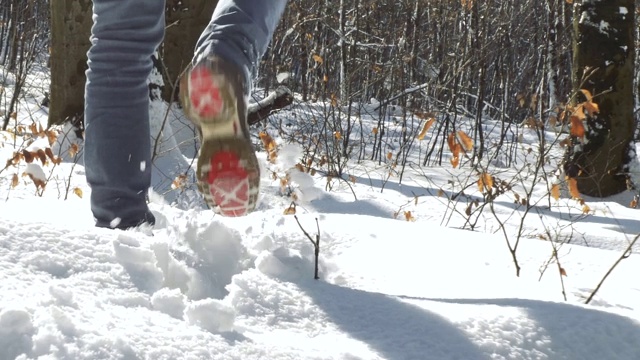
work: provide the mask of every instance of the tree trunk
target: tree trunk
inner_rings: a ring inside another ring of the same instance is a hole
[[[51,2],[51,82],[49,120],[49,125],[60,124],[70,121],[81,123],[84,109],[84,92],[87,52],[90,46],[90,34],[92,23],[92,0],[56,0]],[[209,22],[217,1],[185,0],[167,0],[166,22],[167,28],[164,42],[161,48],[161,70],[165,86],[162,93],[163,100],[172,102],[173,84],[192,58],[196,42],[202,31]]]
[[[48,125],[60,124],[70,121],[74,124],[82,120],[84,111],[84,98],[85,72],[87,68],[87,52],[90,46],[89,36],[92,23],[92,0],[56,0],[51,2],[51,42],[50,59],[51,69],[50,104]]]
[[[635,54],[634,41],[634,19],[635,7],[634,0],[611,0],[607,1],[583,0],[574,4],[574,33],[573,86],[578,95],[574,103],[580,103],[587,100],[579,90],[584,89],[594,94],[593,100],[599,107],[599,114],[589,114],[584,122],[585,132],[584,139],[574,137],[573,146],[569,147],[565,169],[567,176],[577,179],[578,189],[582,194],[591,196],[604,197],[619,193],[626,189],[626,167],[630,159],[630,146],[633,138],[634,126],[633,110],[634,106],[633,91],[634,61]],[[592,75],[586,76],[592,71]]]
[[[19,7],[24,4],[18,4],[18,1],[13,1],[11,5],[11,11],[10,20],[11,22],[9,39],[8,40],[9,46],[8,59],[8,63],[7,68],[11,71],[15,71],[17,63],[17,57],[19,50],[19,39],[21,31],[20,27],[21,21],[21,13]]]
[[[166,19],[167,29],[164,41],[161,48],[161,58],[164,68],[162,72],[165,86],[163,90],[162,97],[164,100],[169,102],[177,100],[177,92],[174,92],[174,88],[180,75],[189,64],[192,59],[197,41],[205,28],[209,23],[214,10],[218,1],[186,0],[167,0],[166,9]],[[172,93],[174,96],[172,100]]]

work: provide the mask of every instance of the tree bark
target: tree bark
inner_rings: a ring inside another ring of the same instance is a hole
[[[90,32],[92,24],[92,0],[56,0],[51,2],[51,39],[50,62],[51,67],[50,104],[48,122],[49,126],[69,122],[76,123],[82,120],[84,111],[84,98],[85,72],[87,68],[87,52],[90,46]]]
[[[634,43],[634,19],[635,7],[634,0],[610,0],[606,1],[582,0],[574,4],[574,32],[573,87],[577,94],[575,102],[577,104],[587,100],[579,90],[586,89],[594,95],[593,102],[599,105],[599,113],[588,115],[584,123],[586,131],[583,139],[574,138],[573,145],[569,147],[565,169],[567,176],[577,179],[578,188],[581,194],[599,197],[604,197],[619,193],[626,189],[626,166],[630,160],[630,147],[633,139],[634,125],[633,109],[634,105],[633,86],[635,50]],[[592,75],[585,77],[590,71],[594,71]]]
[[[165,86],[162,93],[162,97],[165,101],[170,102],[177,100],[177,93],[174,88],[180,75],[189,64],[192,59],[197,41],[205,28],[209,23],[214,10],[218,1],[188,0],[167,0],[166,7],[166,20],[167,28],[164,41],[162,45],[160,54],[163,66],[162,73]]]

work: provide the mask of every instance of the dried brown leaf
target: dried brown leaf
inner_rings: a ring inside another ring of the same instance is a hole
[[[581,89],[580,91],[582,92],[585,97],[587,102],[592,102],[593,97],[590,91],[585,89]]]
[[[559,200],[560,196],[560,185],[556,183],[555,185],[554,183],[550,191],[550,193],[551,197],[555,199],[556,201]]]
[[[567,276],[566,270],[562,267],[559,268],[560,274],[562,276],[568,277]]]
[[[570,132],[572,136],[580,138],[583,138],[585,134],[585,129],[583,123],[582,119],[581,121],[577,116],[571,116],[571,130]]]
[[[53,145],[56,141],[58,136],[57,132],[54,130],[47,130],[46,129],[45,134],[48,140],[50,146],[54,146]]]
[[[72,143],[74,144],[71,144],[69,149],[68,152],[71,157],[75,157],[78,153],[79,151],[79,147],[76,143]]]
[[[586,102],[582,105],[584,105],[584,109],[591,115],[600,113],[599,112],[599,108],[598,104],[591,102]]]
[[[35,136],[37,136],[38,132],[38,127],[36,123],[34,122],[28,126],[30,132]]]
[[[19,164],[20,160],[21,160],[24,158],[24,154],[20,152],[14,152],[13,158],[12,159],[8,161],[7,166],[11,165],[15,165]]]
[[[44,150],[40,149],[38,149],[34,155],[35,157],[36,155],[43,165],[45,165],[47,161],[47,156]]]
[[[435,122],[436,120],[435,118],[431,118],[426,121],[424,126],[417,138],[419,139],[417,140],[423,140],[426,135],[426,134]]]
[[[586,115],[584,111],[584,103],[580,104],[574,109],[574,110],[571,116],[574,117],[576,117],[580,120],[584,120],[586,119]]]
[[[579,190],[578,191],[577,181],[575,178],[571,178],[567,177],[567,182],[570,194],[573,199],[580,199],[581,197]]]
[[[51,160],[54,162],[55,162],[55,158],[56,159],[53,153],[51,148],[46,148],[44,151],[46,156]]]
[[[473,141],[466,133],[462,131],[458,131],[457,134],[457,138],[462,147],[465,152],[473,149],[474,142]]]
[[[461,146],[458,143],[456,139],[455,133],[450,133],[447,139],[447,141],[448,145],[452,154],[452,158],[450,160],[453,167],[454,168],[456,168],[459,164],[459,158],[461,150]]]
[[[484,194],[486,192],[491,193],[491,190],[494,184],[493,177],[489,174],[485,172],[480,175],[480,176],[477,182],[478,187],[480,192]]]
[[[284,210],[283,214],[286,215],[295,215],[296,213],[296,208],[294,204],[293,204]]]
[[[271,136],[266,132],[263,131],[259,133],[259,136],[266,150],[268,155],[269,161],[273,163],[276,161],[277,157],[277,145]]]
[[[172,181],[171,188],[175,190],[184,188],[186,185],[187,179],[187,175],[183,174],[180,174]]]
[[[24,160],[28,163],[32,163],[34,159],[34,158],[31,152],[30,152],[25,149],[25,150],[22,151],[22,153]]]
[[[404,214],[406,221],[415,221],[415,219],[412,214],[411,211],[405,211]]]

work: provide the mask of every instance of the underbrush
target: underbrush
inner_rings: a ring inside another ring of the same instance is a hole
[[[531,117],[521,124],[484,118],[481,123],[459,111],[436,109],[426,112],[410,111],[397,105],[375,101],[342,105],[336,100],[305,102],[298,100],[291,106],[251,129],[256,148],[265,154],[266,181],[274,184],[283,200],[282,213],[294,215],[320,196],[316,185],[321,184],[323,192],[349,194],[358,202],[356,187],[365,187],[376,193],[393,195],[384,197],[395,210],[388,213],[388,217],[409,221],[438,221],[444,226],[499,234],[503,238],[517,276],[521,273],[519,248],[522,238],[536,239],[549,243],[549,260],[540,267],[541,278],[551,268],[557,273],[564,293],[564,278],[571,272],[562,266],[565,244],[592,246],[587,232],[580,227],[596,214],[601,217],[614,212],[604,203],[582,197],[573,180],[561,172],[565,146],[570,146],[565,117],[575,112],[576,108],[560,107],[541,120]],[[41,79],[22,89],[24,95],[6,130],[0,132],[0,192],[5,199],[29,192],[41,197],[48,196],[66,200],[71,196],[82,197],[87,189],[82,167],[82,138],[73,126],[46,128],[46,108],[40,103],[45,82]],[[151,105],[154,167],[156,179],[154,189],[170,203],[180,207],[193,207],[198,200],[193,168],[198,146],[194,128],[183,117],[178,107],[154,101]],[[623,251],[622,259],[636,249],[636,239],[626,231],[618,249]],[[611,224],[616,224],[616,216],[610,216]],[[431,214],[435,207],[443,211]],[[13,90],[5,87],[5,94]]]

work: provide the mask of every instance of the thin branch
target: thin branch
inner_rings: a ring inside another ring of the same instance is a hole
[[[607,272],[585,302],[585,304],[589,304],[590,302],[599,290],[602,285],[607,278],[613,271],[618,265],[621,261],[627,258],[631,255],[633,251],[633,247],[637,241],[640,237],[639,233],[629,244],[627,248]]]
[[[320,242],[320,231],[318,219],[316,217],[317,231],[315,242],[310,235],[303,227],[298,219],[297,215],[293,215],[295,219],[303,233],[310,241],[314,245],[315,255],[315,260],[314,279],[317,280],[319,279],[319,264]]]

